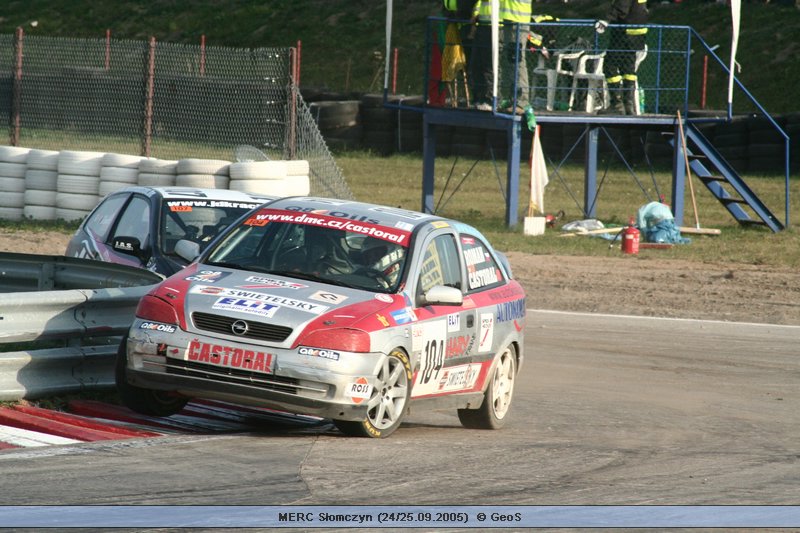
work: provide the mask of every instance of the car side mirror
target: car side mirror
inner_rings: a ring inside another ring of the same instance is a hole
[[[420,297],[421,302],[420,306],[431,305],[450,305],[457,306],[463,304],[463,295],[460,289],[440,285],[438,285],[433,287]]]
[[[194,259],[198,257],[200,253],[200,246],[198,243],[185,239],[181,239],[176,244],[174,250],[177,255],[182,258],[191,263]]]
[[[112,246],[113,250],[120,253],[133,256],[142,261],[148,258],[141,248],[141,243],[138,238],[129,236],[123,236],[113,238]]]

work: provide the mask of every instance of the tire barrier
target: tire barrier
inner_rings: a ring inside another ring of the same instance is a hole
[[[76,221],[85,217],[99,201],[99,194],[100,174],[104,153],[88,151],[78,151],[64,150],[59,153],[57,170],[58,174],[57,179],[56,218],[68,221]]]
[[[25,191],[23,213],[24,218],[36,220],[56,220],[56,212],[58,164],[59,151],[32,149],[28,154],[26,162],[25,183]]]
[[[68,257],[0,252],[0,294],[3,304],[0,314],[0,402],[35,398],[57,393],[71,392],[92,388],[114,386],[114,358],[120,338],[131,325],[138,302],[154,283],[161,281],[162,277],[150,271],[121,265]],[[19,343],[28,343],[25,350],[19,351]]]
[[[177,173],[177,161],[152,158],[145,158],[140,161],[139,166],[138,185],[145,186],[174,186]]]
[[[100,181],[98,189],[98,197],[103,198],[108,194],[125,187],[137,185],[139,176],[139,165],[143,157],[131,155],[112,153],[107,153],[101,158]]]
[[[0,146],[0,219],[17,221],[22,219],[79,221],[89,214],[103,197],[119,189],[130,186],[180,186],[240,190],[245,192],[269,196],[305,196],[310,194],[310,165],[308,160],[276,161],[253,161],[232,163],[228,161],[199,159],[164,160],[124,154],[74,151],[56,151]]]
[[[4,146],[0,154],[0,193],[0,216],[10,220],[22,220],[24,209],[25,173],[27,156],[30,149]]]
[[[383,107],[383,94],[365,94],[360,97],[358,119],[355,125],[348,126],[354,113],[352,100],[341,100],[345,95],[314,93],[312,109],[323,136],[333,150],[369,150],[376,154],[386,156],[396,153],[422,152],[422,112],[406,108],[397,109]],[[698,124],[700,131],[739,172],[783,173],[784,140],[765,117],[738,116],[729,122]],[[440,126],[437,130],[437,156],[489,157],[491,153],[503,160],[507,153],[507,140],[505,131],[488,131]],[[661,130],[630,128],[606,128],[611,138],[630,163],[650,163],[671,166],[673,150]],[[560,161],[572,147],[584,129],[583,125],[546,123],[542,125],[542,146],[547,158]],[[791,168],[794,173],[800,170],[800,112],[773,118],[790,137]],[[390,103],[420,109],[425,100],[421,96],[391,95]],[[530,151],[531,135],[524,127],[520,157],[527,158]],[[599,138],[601,154],[615,155],[614,148],[605,136]],[[570,162],[582,162],[585,155],[583,147],[578,145],[570,154]],[[321,100],[327,96],[337,99],[329,101]],[[668,127],[664,132],[673,133]]]

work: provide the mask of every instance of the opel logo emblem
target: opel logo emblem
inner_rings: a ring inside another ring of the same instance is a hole
[[[240,336],[245,335],[248,331],[248,325],[246,321],[240,320],[236,320],[231,326],[231,331],[235,334]]]

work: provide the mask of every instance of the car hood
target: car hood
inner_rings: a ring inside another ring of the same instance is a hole
[[[297,333],[320,328],[355,328],[370,332],[388,326],[385,316],[379,313],[395,309],[405,309],[406,303],[403,295],[377,293],[270,274],[263,274],[195,264],[167,279],[156,291],[179,305],[184,316],[183,322],[194,313],[198,312],[252,321],[257,321],[290,328]],[[171,294],[183,296],[182,307]]]

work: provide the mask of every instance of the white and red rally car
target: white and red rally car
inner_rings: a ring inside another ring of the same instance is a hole
[[[517,374],[523,362],[523,333],[526,310],[524,289],[512,277],[508,263],[473,227],[432,215],[364,203],[318,198],[283,198],[262,206],[230,228],[186,268],[165,280],[141,300],[128,336],[121,345],[116,378],[124,402],[137,412],[165,416],[178,412],[190,398],[207,398],[261,406],[294,413],[330,418],[345,434],[381,438],[396,431],[410,405],[456,409],[464,427],[498,429],[506,423]],[[185,246],[181,253],[190,257],[200,250]]]

